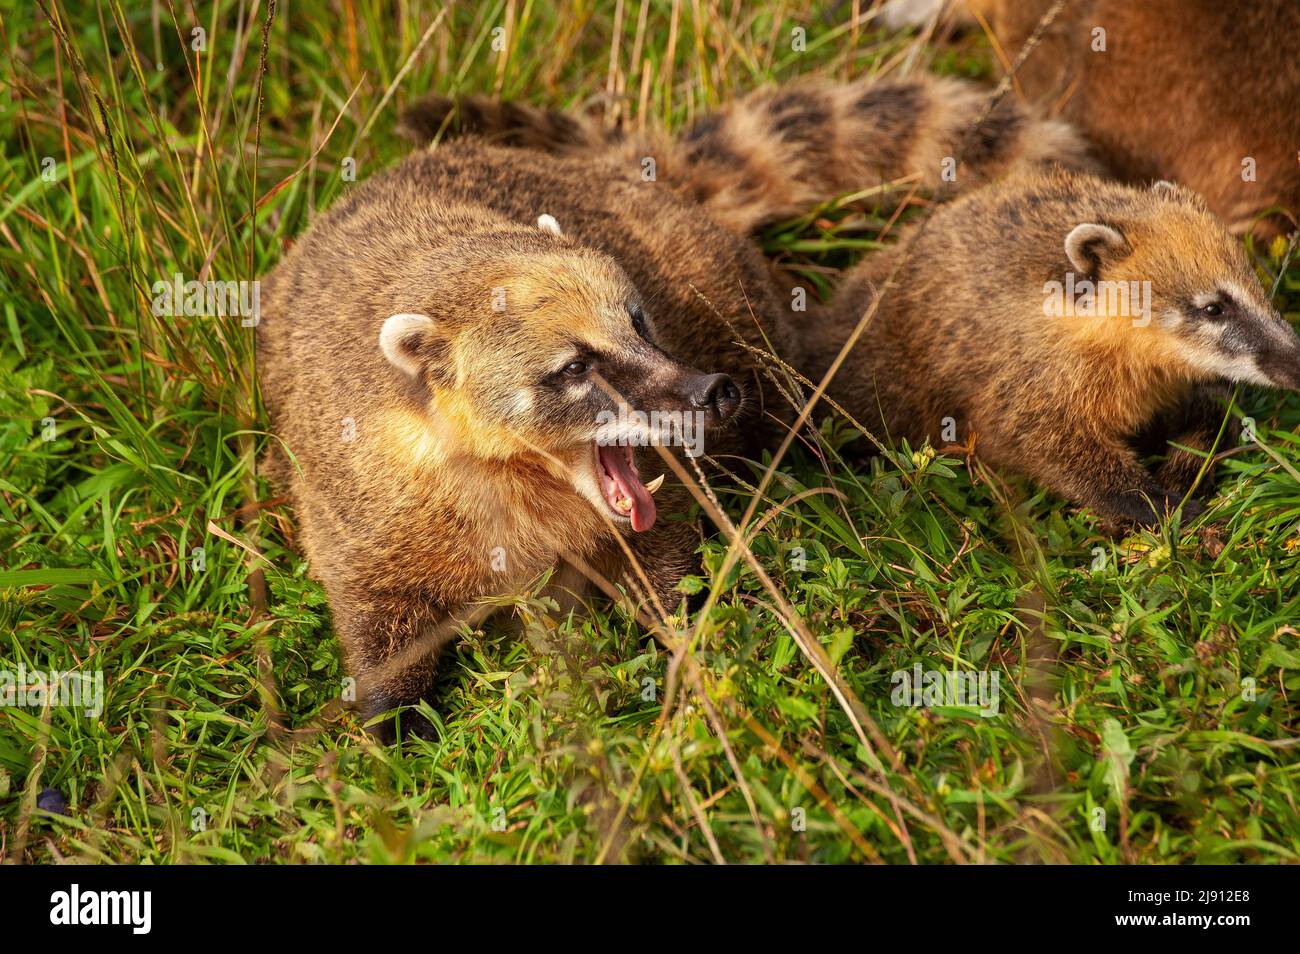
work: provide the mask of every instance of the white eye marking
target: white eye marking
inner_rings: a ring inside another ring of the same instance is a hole
[[[387,318],[381,328],[379,336],[379,346],[386,359],[398,369],[411,376],[417,376],[421,368],[413,349],[413,344],[418,341],[418,336],[434,327],[434,321],[426,315],[411,313],[398,313]]]
[[[1232,280],[1226,280],[1221,283],[1223,288],[1231,299],[1241,305],[1249,307],[1252,302],[1259,303],[1259,292],[1253,293],[1237,282]]]
[[[1157,315],[1157,325],[1164,328],[1174,328],[1183,323],[1186,319],[1182,309],[1170,307],[1160,311]]]
[[[1234,280],[1226,279],[1221,282],[1222,290],[1231,301],[1237,305],[1242,316],[1242,320],[1258,329],[1276,345],[1289,345],[1292,337],[1284,319],[1280,320],[1276,317],[1272,306],[1260,288],[1252,291]],[[1220,295],[1204,295],[1193,300],[1195,307],[1200,308],[1219,299]]]
[[[512,404],[512,410],[518,414],[525,414],[533,407],[534,401],[532,393],[528,388],[521,388],[513,395]]]
[[[558,221],[554,217],[548,214],[542,214],[537,221],[538,227],[543,231],[556,236],[563,235]]]
[[[1200,335],[1195,343],[1189,342],[1178,347],[1178,352],[1187,365],[1207,375],[1221,377],[1233,381],[1267,385],[1273,383],[1260,370],[1253,355],[1226,355],[1220,348],[1217,335]]]

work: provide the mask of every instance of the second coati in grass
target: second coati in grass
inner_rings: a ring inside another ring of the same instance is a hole
[[[1165,183],[1141,189],[1062,171],[1019,178],[974,191],[937,210],[921,233],[905,232],[896,247],[866,259],[848,274],[831,307],[838,334],[825,342],[824,366],[880,293],[878,309],[829,389],[868,429],[880,428],[889,438],[971,445],[979,458],[1018,472],[1108,518],[1152,524],[1177,504],[1189,489],[1224,419],[1225,407],[1213,397],[1218,381],[1300,389],[1300,337],[1272,307],[1243,249],[1193,192]],[[1133,445],[1154,435],[1191,449],[1173,451],[1155,475],[1142,466]]]
[[[403,116],[407,133],[425,142],[440,132],[477,134],[500,144],[566,155],[607,158],[618,175],[630,181],[653,179],[707,210],[718,222],[744,235],[762,226],[804,214],[818,202],[900,181],[933,193],[948,181],[963,191],[1016,172],[1057,164],[1089,172],[1097,168],[1081,138],[1064,122],[1037,119],[1008,97],[965,139],[984,110],[988,92],[968,81],[925,75],[906,79],[868,80],[845,84],[808,82],[757,90],[704,116],[677,137],[656,131],[644,135],[602,128],[594,118],[473,96],[456,101],[435,95],[415,103]],[[886,205],[888,196],[872,199]]]

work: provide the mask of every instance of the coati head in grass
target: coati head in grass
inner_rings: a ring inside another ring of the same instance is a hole
[[[1080,329],[1090,338],[1114,337],[1119,351],[1138,347],[1155,365],[1192,380],[1222,379],[1300,390],[1300,336],[1272,306],[1243,249],[1196,194],[1164,181],[1154,184],[1147,201],[1113,207],[1102,220],[1078,224],[1065,238],[1065,251],[1077,275],[1087,276],[1096,286],[1096,318],[1127,317],[1135,320],[1083,322]]]
[[[539,461],[617,524],[641,531],[651,528],[657,515],[653,495],[663,478],[644,483],[634,458],[634,447],[699,439],[694,428],[714,429],[733,417],[742,403],[742,392],[727,374],[700,373],[658,347],[647,304],[613,259],[568,240],[550,216],[542,216],[538,226],[490,243],[480,234],[445,252],[435,295],[416,311],[394,313],[382,324],[378,345],[389,362],[407,378],[426,407],[438,444],[435,457],[462,455],[507,467],[511,461]]]

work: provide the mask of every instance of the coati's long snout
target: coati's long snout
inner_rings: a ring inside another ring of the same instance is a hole
[[[1213,360],[1201,360],[1204,368],[1224,379],[1288,390],[1300,390],[1300,335],[1267,301],[1257,304],[1239,301],[1237,297],[1224,291],[1206,307],[1216,311],[1215,317],[1200,322],[1201,339],[1208,336],[1214,350]],[[1263,295],[1262,289],[1256,289],[1257,294]]]
[[[743,393],[730,375],[723,373],[703,373],[668,358],[671,363],[667,365],[658,380],[620,392],[614,388],[608,388],[606,393],[617,402],[625,402],[630,409],[646,415],[661,414],[694,414],[700,426],[710,429],[721,427],[732,420],[743,403]]]
[[[1300,391],[1300,336],[1290,327],[1279,329],[1278,340],[1270,340],[1255,359],[1260,371],[1276,387]]]

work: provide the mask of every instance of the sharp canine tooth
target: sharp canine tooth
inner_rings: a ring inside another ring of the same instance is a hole
[[[652,495],[662,486],[666,475],[662,474],[645,485],[645,489]]]

